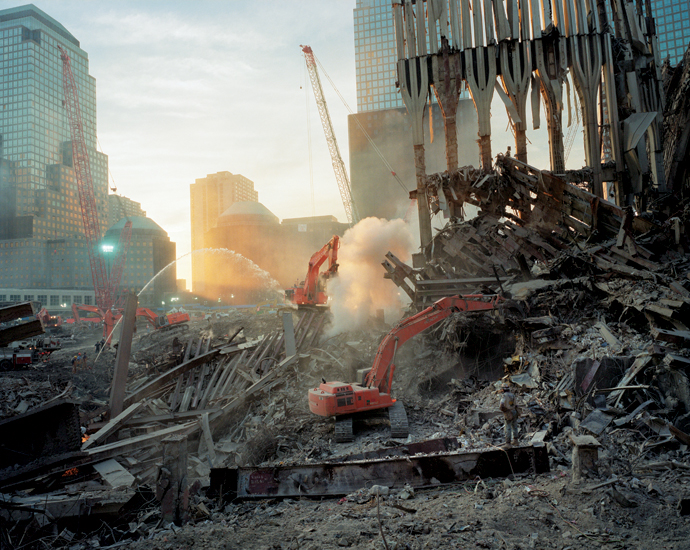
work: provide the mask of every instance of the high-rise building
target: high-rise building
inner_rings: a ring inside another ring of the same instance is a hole
[[[393,22],[391,2],[383,0],[358,0],[354,12],[355,56],[357,100],[357,110],[359,112],[405,107],[395,84],[397,80],[395,31]]]
[[[135,216],[140,217],[146,217],[146,213],[141,207],[141,203],[120,195],[110,194],[108,195],[109,209],[109,220],[108,227],[111,227],[123,218]]]
[[[410,202],[408,191],[416,188],[411,123],[397,86],[397,54],[393,13],[390,0],[358,0],[354,12],[355,55],[358,114],[348,116],[350,176],[353,197],[361,217],[374,216],[389,218],[405,216]],[[478,153],[475,143],[477,136],[477,114],[467,92],[462,93],[456,117],[457,122],[460,165],[478,165]],[[446,170],[443,118],[434,97],[427,115],[432,121],[425,124],[425,148],[427,174]],[[376,149],[382,153],[398,176],[394,177],[381,159]],[[362,129],[364,129],[377,147],[372,146]],[[473,146],[462,147],[463,142]]]
[[[655,21],[662,63],[669,56],[671,65],[676,65],[682,58],[690,42],[690,0],[651,0],[652,11]]]
[[[0,180],[0,288],[77,289],[93,289],[79,200],[72,164],[71,134],[62,85],[62,65],[58,45],[68,52],[79,94],[85,140],[89,155],[96,203],[102,235],[108,226],[107,177],[107,156],[96,151],[96,81],[89,73],[88,56],[77,39],[58,22],[32,4],[0,11],[0,132],[2,136]]]
[[[204,292],[205,265],[201,257],[193,252],[206,248],[205,235],[210,229],[214,228],[219,217],[234,203],[245,201],[258,202],[258,192],[254,190],[254,182],[243,176],[225,171],[207,175],[205,178],[196,179],[194,184],[190,185],[191,240],[192,256],[192,284],[193,292]]]
[[[133,291],[138,294],[140,304],[159,308],[166,293],[176,292],[176,270],[174,264],[161,273],[163,269],[170,265],[176,258],[176,244],[170,241],[168,234],[150,218],[135,215],[122,218],[109,229],[103,239],[105,261],[109,270],[121,251],[118,248],[121,234],[127,221],[132,221],[130,241],[119,287],[124,291]]]

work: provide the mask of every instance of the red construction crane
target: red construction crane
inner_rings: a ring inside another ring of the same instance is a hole
[[[72,140],[72,163],[79,194],[80,205],[95,292],[96,304],[103,310],[109,309],[113,304],[113,297],[109,283],[104,259],[98,248],[101,234],[95,198],[89,157],[85,141],[78,92],[72,70],[70,58],[66,51],[58,45],[63,66],[63,86],[65,98],[65,104],[69,120]]]
[[[355,224],[359,221],[359,215],[352,197],[350,184],[342,157],[341,157],[327,105],[323,92],[317,68],[315,57],[310,46],[301,46],[304,54],[318,109],[325,135],[331,157],[334,170],[341,197],[347,218],[350,225]]]

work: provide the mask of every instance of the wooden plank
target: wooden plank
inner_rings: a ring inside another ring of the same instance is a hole
[[[203,366],[199,375],[199,378],[193,400],[191,404],[191,408],[193,409],[197,408],[198,403],[202,397],[202,390],[205,379],[209,371],[209,367],[208,363]]]
[[[136,482],[135,477],[131,474],[114,459],[109,459],[93,465],[93,467],[107,484],[114,488],[125,487],[129,488]]]
[[[138,450],[150,445],[156,445],[158,440],[169,435],[177,433],[184,433],[189,434],[195,432],[198,426],[197,422],[190,422],[154,432],[138,436],[113,443],[100,446],[87,450],[86,453],[89,456],[105,458],[119,456],[127,453],[132,450]]]
[[[194,389],[194,385],[190,383],[187,387],[184,392],[179,409],[179,412],[184,412],[188,410]]]
[[[126,407],[137,401],[140,401],[168,382],[198,366],[210,361],[218,355],[219,349],[214,349],[203,355],[194,358],[162,374],[135,392],[125,397],[124,406]]]
[[[208,383],[206,388],[203,393],[199,402],[199,408],[204,408],[208,400],[210,394],[213,390],[220,376],[224,371],[227,365],[230,361],[230,356],[222,357],[219,363],[216,367]]]
[[[222,385],[218,384],[216,390],[214,391],[209,399],[209,401],[216,399],[225,395],[229,387],[233,382],[236,373],[240,365],[241,365],[246,354],[246,349],[238,357],[228,375]]]
[[[207,412],[200,417],[199,421],[199,425],[201,429],[203,437],[207,447],[208,457],[212,468],[214,467],[217,461],[214,444],[209,422],[209,413]]]
[[[631,366],[626,372],[619,382],[616,387],[620,388],[624,386],[628,386],[635,376],[644,369],[651,360],[651,356],[647,354],[642,354],[637,357]],[[622,397],[624,390],[621,389],[611,392],[607,398],[607,402],[611,403],[618,400]]]
[[[104,441],[108,437],[114,433],[123,425],[146,404],[146,401],[141,401],[132,404],[118,415],[110,420],[109,422],[89,438],[86,442],[82,444],[82,450],[85,450]]]
[[[135,328],[138,299],[136,294],[130,292],[126,297],[125,309],[122,318],[123,324],[117,348],[116,363],[111,386],[110,398],[109,403],[111,416],[119,415],[126,407],[123,403],[124,402],[133,333]],[[110,341],[112,334],[107,336],[107,340],[106,345]]]
[[[158,423],[163,424],[173,422],[178,422],[189,419],[195,419],[197,418],[206,412],[214,413],[220,410],[220,407],[214,407],[216,408],[200,409],[182,412],[171,412],[159,415],[141,416],[129,419],[126,423],[127,426],[142,426],[146,424],[153,424]]]

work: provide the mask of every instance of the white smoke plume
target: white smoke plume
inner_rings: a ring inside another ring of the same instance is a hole
[[[370,316],[375,316],[377,309],[384,309],[386,321],[390,323],[398,320],[402,312],[402,307],[398,288],[392,281],[383,278],[385,271],[381,264],[385,258],[385,254],[390,251],[403,261],[408,262],[413,248],[413,238],[407,225],[402,219],[388,220],[370,217],[361,221],[345,233],[342,239],[338,256],[338,276],[328,281],[328,294],[331,299],[330,309],[333,315],[333,323],[329,333],[334,334],[364,328]]]

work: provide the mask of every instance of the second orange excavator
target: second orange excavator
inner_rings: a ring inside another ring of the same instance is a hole
[[[74,322],[77,323],[85,319],[79,315],[79,311],[84,311],[94,313],[103,324],[103,335],[108,345],[109,345],[115,325],[122,315],[122,310],[114,309],[109,309],[104,312],[96,306],[77,304],[73,304],[72,309],[74,317]],[[169,328],[180,327],[189,328],[186,324],[190,319],[189,314],[180,312],[172,313],[165,315],[158,315],[148,308],[137,308],[136,313],[136,317],[142,317],[148,321],[156,330],[164,330]]]
[[[408,436],[409,430],[406,412],[401,402],[391,397],[391,386],[395,369],[395,359],[398,349],[409,339],[456,312],[475,312],[493,310],[501,299],[500,295],[461,295],[443,298],[421,312],[402,320],[384,337],[377,350],[372,368],[360,372],[362,380],[355,383],[348,383],[336,381],[328,382],[324,381],[317,387],[309,390],[309,404],[311,412],[324,417],[335,416],[336,442],[353,441],[353,416],[382,409],[388,409],[392,437],[403,438]]]
[[[335,235],[317,252],[310,259],[307,273],[304,281],[297,286],[285,290],[285,294],[286,300],[299,306],[308,306],[325,305],[328,299],[325,289],[325,282],[336,274],[338,267],[337,260],[339,244],[339,237]],[[320,269],[326,260],[328,260],[328,268],[321,274]]]

